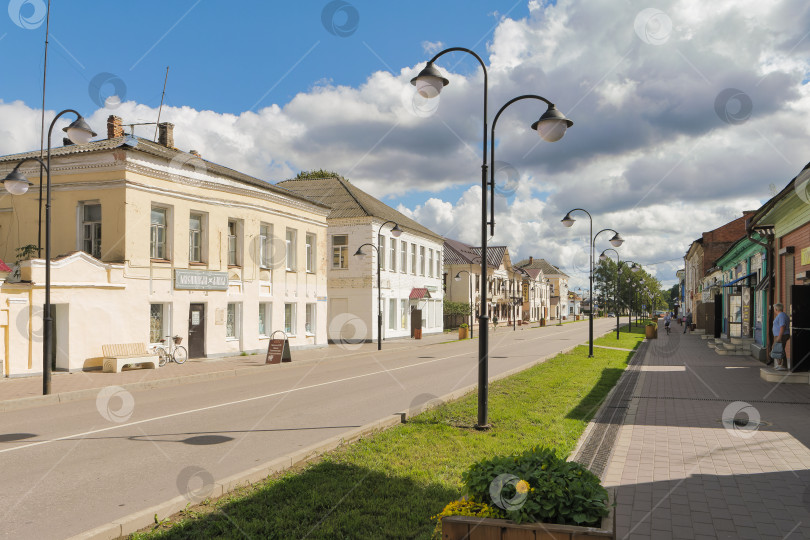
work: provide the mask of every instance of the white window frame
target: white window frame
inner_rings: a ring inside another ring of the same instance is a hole
[[[420,246],[419,249],[419,258],[420,270],[419,275],[423,277],[425,276],[425,250],[426,250],[425,246]]]
[[[171,261],[172,216],[171,207],[163,205],[159,205],[153,204],[150,209],[150,259],[165,261]],[[155,226],[152,222],[151,215],[155,210],[163,211],[165,222],[163,226],[163,253],[161,254],[156,248],[155,237],[156,233]]]
[[[225,323],[226,341],[232,341],[239,340],[241,334],[242,310],[242,302],[229,302],[226,306],[226,319]],[[232,335],[228,333],[228,316],[232,306],[233,306],[234,318],[233,331]]]
[[[317,304],[313,303],[307,303],[305,306],[305,335],[310,337],[315,336],[315,332],[317,321]]]
[[[305,237],[306,247],[306,273],[315,273],[316,250],[317,236],[313,233],[307,233]]]
[[[260,338],[268,338],[272,333],[272,302],[261,302],[258,304],[259,308],[259,317],[257,320],[257,331]],[[262,317],[264,318],[264,331],[263,333],[260,325]]]
[[[388,304],[388,329],[393,331],[398,330],[397,325],[397,310],[398,300],[395,298],[389,298]]]
[[[227,227],[228,247],[227,261],[229,266],[238,267],[242,267],[242,249],[243,225],[241,220],[237,219],[229,218]],[[235,254],[231,259],[231,253]],[[230,228],[233,223],[233,229]]]
[[[297,329],[297,303],[284,303],[284,330],[287,335],[292,337],[296,335]],[[288,305],[290,308],[290,318],[288,319],[287,313],[287,309]]]
[[[389,269],[392,273],[397,271],[397,239],[392,237],[390,241],[389,252]]]
[[[331,264],[333,269],[348,269],[348,252],[349,234],[336,234],[331,236],[332,248],[332,262]],[[345,244],[335,244],[335,238],[345,238]],[[335,264],[337,256],[337,265]]]
[[[297,235],[297,230],[288,228],[285,233],[285,263],[287,271],[296,271],[296,265]]]
[[[411,274],[415,276],[417,273],[417,246],[415,243],[411,243]]]
[[[91,201],[80,201],[77,210],[77,250],[83,251],[96,258],[101,260],[101,244],[103,236],[102,223],[102,216],[99,216],[99,221],[85,221],[85,208],[91,206],[102,206],[99,200]],[[86,233],[89,224],[92,231],[98,231],[98,239],[95,234],[92,234],[90,240],[91,246],[89,252],[86,248],[86,243],[88,240]],[[97,251],[98,255],[93,253]]]
[[[436,250],[436,277],[438,278],[442,277],[442,271],[441,273],[442,265],[442,255],[441,257],[442,251],[440,250]]]
[[[259,252],[258,256],[260,268],[267,269],[271,268],[273,263],[272,251],[273,229],[273,225],[265,222],[260,222],[259,233]]]
[[[169,325],[171,320],[171,303],[150,302],[150,312],[149,317],[150,323],[149,332],[150,344],[159,344],[161,339],[163,339],[171,333]],[[157,341],[151,341],[152,336],[151,333],[151,323],[152,319],[151,314],[152,306],[161,306],[161,327],[160,334]]]
[[[378,263],[381,270],[386,270],[386,265],[385,263],[386,259],[386,251],[385,253],[386,245],[386,237],[383,235],[379,235],[378,240],[378,246],[377,255],[379,259]]]
[[[404,274],[407,273],[408,257],[407,258],[408,252],[408,243],[402,239],[400,242],[400,272]]]
[[[193,211],[189,213],[189,262],[201,264],[206,263],[208,258],[207,247],[207,213]],[[199,216],[200,220],[199,239],[199,257],[197,260],[193,260],[192,253],[193,246],[192,241],[192,234],[191,221],[193,216]]]
[[[427,262],[428,277],[433,277],[433,269],[434,271],[433,263],[434,259],[433,258],[434,249],[430,248],[428,250],[428,264]]]

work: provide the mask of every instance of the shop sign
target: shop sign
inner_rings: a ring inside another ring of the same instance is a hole
[[[810,265],[810,247],[806,247],[801,250],[801,264],[804,265]]]
[[[175,269],[175,279],[174,288],[182,290],[215,290],[226,291],[228,288],[228,276],[227,272],[222,272],[198,270],[189,270]]]

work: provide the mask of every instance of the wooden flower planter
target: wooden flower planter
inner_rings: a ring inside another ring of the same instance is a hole
[[[535,523],[516,524],[508,520],[460,516],[449,516],[442,518],[442,540],[578,540],[616,538],[615,529],[614,493],[612,489],[608,489],[610,514],[603,519],[600,527],[585,527],[553,524]]]
[[[459,340],[468,339],[469,329],[470,328],[464,327],[459,327]]]

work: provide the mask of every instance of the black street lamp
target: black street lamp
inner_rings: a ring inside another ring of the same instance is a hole
[[[469,309],[470,323],[469,327],[470,331],[470,339],[473,339],[473,329],[474,325],[473,314],[472,286],[472,278],[473,274],[466,270],[460,270],[453,279],[458,283],[461,279],[461,273],[463,272],[468,275],[469,283],[468,281],[470,303],[469,304]]]
[[[594,262],[594,251],[596,238],[603,232],[609,231],[615,234],[610,240],[611,245],[615,247],[621,246],[624,241],[618,232],[609,228],[601,230],[594,235],[593,232],[593,222],[591,214],[587,210],[580,208],[576,208],[569,211],[561,221],[564,226],[569,228],[573,226],[575,219],[571,217],[571,213],[577,211],[582,211],[588,215],[590,222],[590,257],[589,280],[589,295],[590,299],[589,320],[589,358],[593,358],[593,284]]]
[[[360,246],[354,254],[354,256],[360,259],[364,258],[366,254],[362,250],[363,247],[368,245],[375,249],[377,253],[377,277],[378,299],[378,341],[378,350],[381,350],[382,320],[381,288],[381,280],[382,254],[378,246],[375,246],[371,243],[365,243]],[[391,223],[395,224],[391,231],[392,235],[397,238],[401,235],[402,231],[395,222],[390,220],[383,223],[378,230],[377,241],[379,242],[382,228],[387,224]]]
[[[615,304],[617,324],[616,333],[617,340],[618,340],[620,331],[619,328],[620,321],[619,306],[619,299],[620,295],[619,290],[619,278],[621,274],[620,257],[618,251],[612,248],[607,248],[601,253],[599,257],[601,261],[608,260],[607,251],[612,251],[616,254],[617,260],[617,273],[615,297]],[[633,272],[637,272],[641,267],[634,262],[628,260],[624,263],[633,263],[633,266],[629,268]],[[629,328],[630,331],[633,328]]]
[[[45,226],[46,230],[45,251],[45,303],[43,313],[43,395],[51,394],[51,374],[52,370],[51,361],[53,354],[53,323],[50,300],[51,284],[50,273],[51,263],[51,136],[55,123],[64,114],[73,112],[78,118],[68,126],[63,129],[74,144],[85,144],[96,135],[78,112],[71,109],[66,109],[57,114],[51,123],[48,131],[46,164],[36,157],[26,158],[19,162],[2,182],[7,191],[13,195],[21,195],[27,192],[32,185],[19,170],[20,166],[27,161],[36,161],[45,169],[47,177],[46,182],[46,201]]]
[[[483,150],[482,167],[481,257],[482,279],[487,277],[487,226],[488,222],[487,201],[487,168],[488,75],[485,64],[478,54],[469,49],[461,47],[452,47],[435,54],[420,73],[410,81],[424,98],[435,98],[449,82],[433,64],[442,56],[450,52],[464,52],[473,56],[480,64],[484,74],[483,115]],[[487,292],[482,283],[481,292],[481,300],[482,312],[479,318],[478,398],[478,416],[477,429],[488,429],[488,315],[485,309]],[[527,98],[540,99],[549,105],[548,109],[532,127],[546,141],[553,142],[562,138],[566,130],[574,123],[568,119],[549,101],[539,96],[521,96],[510,101],[501,108],[495,117],[492,128],[492,137],[490,153],[494,157],[494,129],[498,117],[507,106],[518,100]],[[493,200],[490,222],[492,234],[494,234],[494,202]],[[490,185],[494,191],[494,169],[490,176]]]

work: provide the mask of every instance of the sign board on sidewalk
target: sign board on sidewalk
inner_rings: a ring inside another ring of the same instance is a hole
[[[277,364],[283,362],[291,362],[291,355],[288,341],[286,337],[282,339],[272,339],[269,341],[266,359],[266,364]]]

